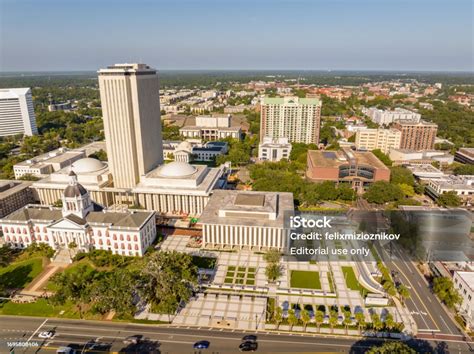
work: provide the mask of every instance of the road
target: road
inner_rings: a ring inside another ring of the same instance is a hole
[[[17,347],[14,353],[54,353],[58,347],[69,345],[74,347],[80,351],[84,348],[86,343],[97,339],[105,345],[98,350],[86,352],[95,352],[120,351],[133,353],[137,352],[144,353],[148,352],[167,353],[194,353],[192,346],[196,341],[205,339],[211,342],[208,353],[233,353],[238,352],[238,347],[244,334],[240,331],[221,331],[213,329],[182,328],[109,322],[61,319],[53,319],[12,316],[0,316],[0,353],[8,353],[7,343],[16,342],[28,343],[29,347]],[[266,353],[331,352],[341,352],[362,353],[374,343],[380,341],[347,338],[343,337],[291,335],[287,334],[269,334],[258,332],[258,352]],[[454,353],[469,353],[469,346],[465,343],[453,341],[448,341],[443,344],[431,341],[419,344],[424,348],[428,346],[437,347],[452,348]],[[143,343],[138,346],[123,344],[123,339],[131,335],[144,335]],[[50,340],[43,340],[38,337],[39,332],[48,330],[56,330],[56,335]]]
[[[447,335],[453,338],[462,338],[463,334],[438,300],[435,294],[431,292],[429,287],[425,280],[409,257],[395,246],[392,249],[392,256],[388,255],[384,249],[384,261],[390,270],[396,272],[397,276],[401,283],[409,287],[411,296],[405,303],[412,314],[417,325],[419,332],[432,335],[438,336],[441,338]]]

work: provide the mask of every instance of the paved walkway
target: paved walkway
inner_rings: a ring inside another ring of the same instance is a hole
[[[64,268],[53,264],[49,264],[43,271],[40,275],[38,275],[34,281],[28,285],[25,289],[26,292],[31,293],[38,292],[42,293],[44,292],[43,288],[47,283],[51,277],[59,271],[63,269]]]

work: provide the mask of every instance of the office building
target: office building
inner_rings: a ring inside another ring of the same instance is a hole
[[[34,135],[38,133],[31,91],[29,88],[12,88],[8,89],[0,89],[0,136],[8,136],[20,134],[30,136]]]
[[[287,138],[278,138],[264,137],[263,141],[259,145],[259,149],[258,158],[263,161],[272,161],[274,162],[279,161],[284,158],[289,159],[292,147]]]
[[[419,165],[430,164],[434,162],[438,162],[442,165],[448,165],[454,163],[454,156],[445,151],[435,150],[424,150],[420,151],[407,149],[397,149],[391,148],[388,154],[394,166],[399,165]]]
[[[131,188],[139,182],[139,177],[146,174],[163,162],[162,149],[162,139],[160,113],[159,84],[156,70],[144,64],[117,64],[98,71],[99,83],[109,166],[112,173],[115,187],[122,188]]]
[[[401,131],[394,129],[361,129],[356,131],[356,136],[355,143],[357,150],[366,150],[370,151],[376,149],[380,149],[382,152],[387,153],[394,148],[398,149],[400,147],[401,135]]]
[[[380,181],[390,181],[390,171],[372,152],[356,152],[346,148],[338,151],[309,150],[307,158],[307,168],[306,175],[309,180],[314,182],[333,181],[337,183],[346,183],[358,192],[362,192],[365,186],[373,182]]]
[[[394,128],[401,131],[400,147],[401,149],[420,150],[430,150],[434,149],[434,144],[438,128],[437,124],[424,121],[405,121],[401,122],[394,123]]]
[[[180,135],[181,135],[187,138],[209,140],[217,140],[227,138],[241,139],[242,132],[240,126],[232,126],[232,115],[226,115],[224,116],[197,116],[195,119],[195,124],[186,126],[179,129]]]
[[[455,154],[455,155],[454,159],[458,162],[466,164],[474,164],[474,148],[460,148]]]
[[[393,110],[384,110],[378,109],[374,107],[368,108],[363,108],[362,112],[368,116],[372,121],[380,125],[388,125],[395,122],[404,121],[409,121],[418,122],[421,120],[421,116],[419,113],[413,112],[409,110],[401,108],[396,108]]]
[[[207,142],[203,144],[200,140],[187,140],[185,141],[163,141],[163,158],[166,160],[171,160],[189,163],[193,161],[214,161],[219,156],[228,152],[228,144],[225,142]]]
[[[19,209],[28,204],[35,203],[35,198],[33,190],[30,187],[33,182],[27,181],[22,181],[0,180],[0,218],[4,217],[14,211]]]
[[[261,106],[260,139],[262,141],[267,136],[275,139],[282,138],[287,138],[290,143],[294,142],[310,144],[311,143],[317,144],[319,139],[321,108],[321,101],[316,98],[278,97],[271,98],[266,97],[262,99]]]
[[[214,192],[207,206],[198,221],[202,226],[203,232],[202,243],[204,248],[229,249],[240,248],[260,250],[265,249],[273,249],[286,250],[288,246],[288,230],[285,226],[285,213],[292,213],[294,209],[292,193],[260,192],[253,192],[230,190],[219,190]]]
[[[424,181],[426,185],[425,191],[432,199],[436,200],[442,194],[448,192],[453,192],[460,198],[463,205],[468,206],[472,206],[474,203],[474,175],[443,175],[445,176],[429,179]]]
[[[26,175],[29,175],[40,178],[46,177],[52,173],[71,165],[78,160],[85,158],[85,151],[81,149],[76,149],[72,150],[65,148],[61,148],[39,155],[27,160],[18,163],[13,166],[13,169],[16,180]]]
[[[106,210],[91,200],[89,192],[77,181],[77,177],[72,171],[69,175],[69,184],[64,190],[62,197],[62,209],[48,206],[41,206],[29,205],[7,216],[0,220],[0,226],[3,231],[5,243],[15,248],[24,248],[34,243],[46,243],[55,250],[68,249],[72,243],[76,243],[75,251],[87,252],[94,249],[108,250],[115,254],[127,256],[143,256],[156,237],[156,229],[155,212],[136,211],[130,212],[115,212]]]
[[[463,317],[466,322],[466,327],[470,329],[474,329],[474,272],[470,271],[454,271],[453,278],[454,287],[458,292],[462,298],[462,302],[458,307],[459,314]]]

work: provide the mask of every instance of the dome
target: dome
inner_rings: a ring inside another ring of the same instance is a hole
[[[183,141],[177,146],[176,151],[185,151],[191,153],[193,149],[191,143],[187,141]]]
[[[102,162],[96,159],[92,158],[82,158],[82,159],[75,161],[72,165],[72,169],[74,172],[79,174],[84,173],[88,173],[97,171],[103,169],[106,165]]]
[[[86,194],[87,194],[87,190],[80,184],[76,184],[74,185],[68,185],[64,191],[64,196],[67,198],[73,198],[82,196]]]
[[[171,162],[171,163],[161,166],[158,172],[159,176],[164,177],[186,177],[191,175],[195,173],[197,169],[193,166],[185,162]]]

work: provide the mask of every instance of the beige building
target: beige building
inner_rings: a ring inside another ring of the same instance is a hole
[[[310,144],[311,143],[317,144],[319,141],[321,106],[321,101],[316,98],[278,97],[266,97],[262,99],[261,106],[260,140],[267,136],[273,138],[287,138],[290,143],[295,142]]]
[[[265,249],[275,249],[286,250],[288,246],[288,230],[285,226],[285,213],[294,213],[293,197],[292,193],[274,192],[247,192],[232,190],[220,190],[214,192],[199,221],[203,228],[203,247],[220,249],[225,248],[231,249],[236,248],[254,249],[258,250]]]
[[[112,173],[115,187],[122,188],[133,188],[139,181],[140,176],[146,174],[163,162],[162,151],[162,139],[160,113],[159,88],[159,83],[156,70],[144,64],[116,64],[98,71],[100,92],[109,165]]]
[[[403,121],[396,123],[393,127],[401,131],[401,137],[400,148],[404,149],[419,150],[430,150],[434,149],[435,140],[438,128],[437,124],[428,122],[422,120],[418,122],[416,121]]]
[[[366,150],[370,151],[376,149],[380,149],[382,152],[387,153],[392,149],[398,149],[400,146],[401,137],[401,133],[399,130],[391,129],[361,129],[356,132],[356,136],[355,145],[358,150]]]
[[[0,180],[0,218],[1,218],[26,205],[34,202],[35,201],[33,189],[30,189],[32,182],[26,181],[20,181]]]

